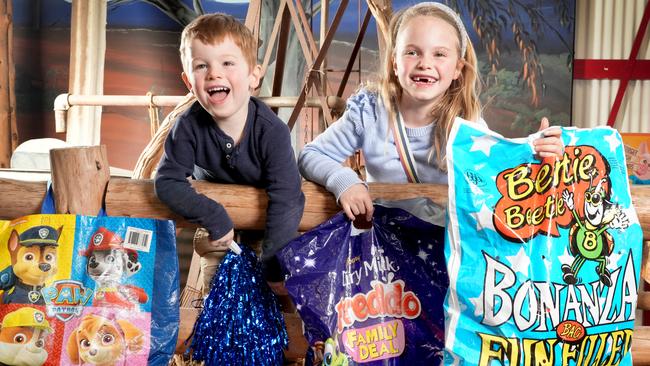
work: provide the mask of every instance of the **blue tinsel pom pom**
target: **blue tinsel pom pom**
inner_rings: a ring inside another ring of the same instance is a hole
[[[203,308],[196,322],[190,348],[195,361],[204,361],[206,365],[251,365],[270,366],[283,365],[283,351],[288,345],[288,337],[283,317],[276,299],[270,288],[263,279],[261,267],[253,251],[246,246],[242,246],[242,253],[238,255],[229,250],[221,263],[208,297],[204,301]]]

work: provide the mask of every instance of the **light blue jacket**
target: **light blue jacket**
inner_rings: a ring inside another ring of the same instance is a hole
[[[305,146],[299,157],[299,166],[301,174],[307,179],[322,185],[338,199],[343,192],[353,185],[362,182],[351,168],[342,166],[342,163],[358,149],[362,150],[365,161],[368,182],[396,183],[407,183],[407,178],[399,159],[392,133],[389,128],[387,114],[380,97],[376,94],[366,90],[362,90],[348,99],[345,113],[342,117],[310,143]],[[409,146],[414,158],[419,179],[424,183],[447,184],[447,174],[435,165],[435,155],[429,159],[434,122],[426,126],[417,128],[406,128],[406,133],[409,140]]]

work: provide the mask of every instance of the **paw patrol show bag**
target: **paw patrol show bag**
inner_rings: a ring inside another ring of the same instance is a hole
[[[642,250],[642,231],[632,205],[621,138],[617,131],[606,127],[590,129],[563,128],[562,137],[565,147],[563,158],[538,160],[533,155],[532,142],[539,133],[525,139],[506,139],[475,124],[456,119],[447,146],[449,174],[449,223],[445,250],[450,281],[445,307],[447,315],[445,365],[632,365],[630,349],[635,316]]]
[[[166,365],[174,351],[179,320],[178,293],[178,268],[175,244],[175,226],[173,221],[135,218],[52,214],[29,215],[10,221],[0,221],[0,364],[11,365]],[[53,212],[52,206],[44,203],[44,212]]]
[[[444,330],[443,302],[447,287],[447,276],[444,259],[444,228],[424,221],[401,209],[375,205],[372,228],[368,230],[357,230],[342,212],[291,242],[277,256],[290,274],[285,286],[296,304],[304,324],[306,336],[311,346],[317,349],[323,365],[341,366],[348,365],[439,365],[442,359]]]

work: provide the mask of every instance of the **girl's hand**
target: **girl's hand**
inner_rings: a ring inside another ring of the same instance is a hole
[[[538,158],[543,159],[541,158],[551,157],[562,158],[564,151],[564,146],[561,137],[561,129],[555,126],[549,129],[549,121],[545,116],[541,121],[539,131],[543,131],[542,136],[533,142],[535,152]]]
[[[367,188],[364,184],[359,183],[352,186],[342,193],[339,199],[339,203],[350,220],[354,221],[357,215],[365,215],[367,221],[371,221],[374,210],[373,203]]]
[[[208,253],[216,251],[225,251],[229,249],[230,244],[234,238],[234,231],[232,228],[229,232],[222,237],[216,240],[202,240],[195,242],[194,249],[201,257]]]

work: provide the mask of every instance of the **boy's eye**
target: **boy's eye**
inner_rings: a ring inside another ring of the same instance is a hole
[[[196,70],[199,70],[207,68],[207,65],[205,64],[198,64],[194,66],[195,71]]]
[[[408,50],[404,53],[407,55],[412,56],[416,56],[418,54],[417,51],[413,50]]]
[[[446,53],[442,52],[435,52],[435,57],[445,57],[446,55]]]
[[[232,66],[236,64],[232,61],[224,61],[223,64],[225,66]]]

